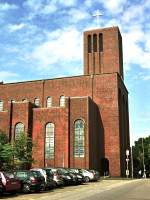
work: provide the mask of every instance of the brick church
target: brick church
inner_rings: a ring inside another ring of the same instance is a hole
[[[126,158],[125,151],[130,147],[129,134],[128,99],[128,92],[124,84],[122,46],[122,39],[118,27],[112,27],[108,28],[84,31],[84,75],[70,77],[29,81],[13,83],[0,83],[0,129],[8,134],[10,141],[14,140],[22,131],[32,136],[33,144],[36,140],[36,144],[33,149],[33,157],[35,161],[34,166],[39,167],[50,166],[59,167],[82,168],[98,169],[103,175],[105,171],[112,176],[124,176],[126,167]]]

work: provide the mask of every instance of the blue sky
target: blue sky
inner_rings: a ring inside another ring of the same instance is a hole
[[[63,0],[0,0],[0,80],[7,82],[12,82],[50,78],[65,76],[79,75],[83,73],[83,41],[82,37],[83,31],[96,27],[96,21],[91,15],[98,9],[104,14],[100,19],[100,27],[119,26],[122,35],[123,41],[124,64],[125,82],[129,92],[130,127],[131,141],[136,140],[140,137],[144,137],[150,135],[150,48],[150,0]]]

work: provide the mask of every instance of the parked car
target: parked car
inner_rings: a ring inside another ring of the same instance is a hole
[[[94,177],[93,173],[85,169],[76,169],[76,168],[73,170],[77,171],[75,172],[81,174],[84,178],[84,182],[86,182],[86,183],[93,180],[94,178]]]
[[[57,169],[53,168],[46,167],[48,168],[43,168],[46,172],[47,178],[51,178],[50,179],[52,178],[54,182],[54,186],[63,186],[64,184],[64,182],[61,176],[58,174]]]
[[[53,179],[53,174],[51,173],[47,174],[46,170],[41,168],[33,168],[29,170],[32,171],[36,171],[40,172],[42,176],[43,176],[45,181],[45,185],[46,189],[50,189],[56,187],[56,184],[54,180]]]
[[[6,192],[7,193],[15,193],[19,191],[20,191],[21,187],[21,182],[16,178],[14,176],[13,172],[0,172],[0,190],[1,194]]]
[[[94,176],[92,180],[94,181],[98,181],[100,178],[100,173],[98,171],[94,170],[88,170],[88,171],[93,173]]]
[[[14,173],[15,177],[19,179],[21,182],[22,188],[22,192],[24,193],[28,193],[32,191],[34,191],[38,192],[45,189],[45,180],[43,176],[41,176],[40,172],[36,171],[22,170],[15,170]]]
[[[2,178],[0,176],[0,194],[2,194],[3,189]]]
[[[69,174],[77,176],[76,177],[76,182],[77,184],[81,184],[84,183],[84,176],[76,171],[75,169],[69,168],[65,168],[68,172]]]
[[[44,178],[46,183],[47,178],[46,171],[44,169],[40,168],[33,168],[29,170],[32,171],[39,171]]]
[[[62,177],[63,180],[65,185],[68,185],[77,184],[77,179],[76,175],[73,174],[68,172],[68,170],[64,168],[58,168],[56,169],[58,174]]]

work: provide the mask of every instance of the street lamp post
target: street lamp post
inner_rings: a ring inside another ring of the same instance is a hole
[[[131,176],[133,180],[133,156],[132,145],[131,147]]]
[[[128,179],[129,175],[129,165],[128,167],[129,161],[129,150],[127,148],[126,153],[126,176]]]
[[[146,174],[145,171],[146,173],[145,166],[145,160],[144,156],[145,158],[144,146],[143,141],[143,137],[142,140],[142,144],[143,158],[143,178],[146,178]]]

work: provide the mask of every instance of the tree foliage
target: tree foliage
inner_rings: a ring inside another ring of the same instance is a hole
[[[4,132],[0,130],[0,144],[2,145],[8,143],[8,137],[7,136],[5,132],[4,134]]]
[[[12,145],[7,142],[9,141],[7,136],[4,132],[0,130],[0,168],[4,169],[11,168],[13,161],[13,156],[14,154]]]
[[[21,133],[14,142],[9,143],[9,141],[7,135],[1,131],[0,132],[0,168],[5,169],[3,170],[10,168],[26,168],[30,167],[31,163],[33,162],[32,155],[32,139],[25,134],[26,133]]]
[[[15,160],[14,165],[15,163],[16,167],[27,168],[30,166],[33,161],[32,156],[32,148],[33,144],[32,143],[32,139],[25,134],[23,133],[21,133],[14,143],[14,155],[15,157],[14,162]]]
[[[138,173],[139,170],[144,170],[144,166],[145,164],[145,168],[147,172],[150,172],[150,135],[149,137],[143,138],[139,138],[138,141],[135,141],[135,145],[132,147],[133,155],[133,161],[134,173]]]

